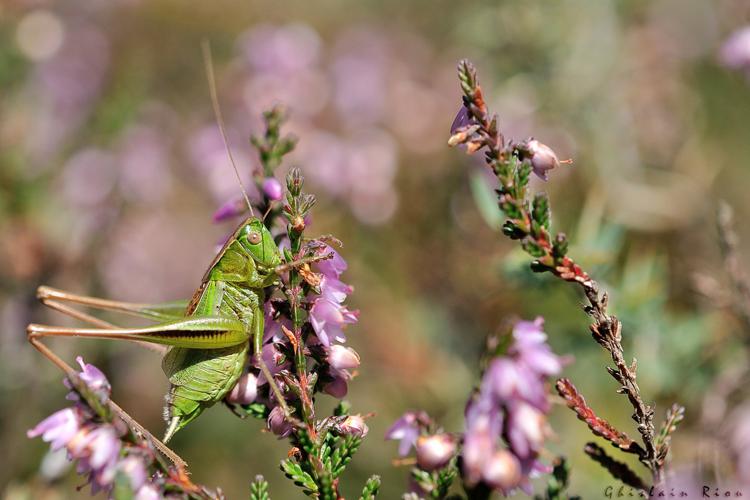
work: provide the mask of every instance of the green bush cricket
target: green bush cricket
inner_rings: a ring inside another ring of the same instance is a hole
[[[184,461],[165,445],[177,431],[196,418],[207,408],[222,400],[233,387],[244,371],[251,349],[257,365],[264,374],[276,399],[287,419],[297,424],[278,386],[262,358],[265,288],[279,284],[279,276],[290,269],[331,257],[326,255],[305,258],[285,263],[272,235],[262,220],[252,215],[253,210],[231,155],[218,103],[209,49],[204,43],[204,51],[213,107],[226,148],[251,215],[241,223],[224,245],[208,268],[199,286],[190,300],[156,304],[135,304],[77,295],[45,286],[38,287],[37,296],[43,304],[67,315],[94,325],[99,328],[69,328],[32,324],[27,327],[27,337],[31,344],[74,380],[77,372],[39,340],[44,337],[80,337],[127,340],[156,345],[164,354],[162,367],[170,382],[165,413],[167,427],[162,444],[112,401],[110,406],[133,430],[149,438],[155,446],[179,466],[185,467]],[[155,321],[155,325],[139,328],[121,328],[75,308],[70,304],[129,314]]]

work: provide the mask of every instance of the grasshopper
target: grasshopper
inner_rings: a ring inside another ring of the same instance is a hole
[[[77,377],[74,370],[40,341],[45,337],[77,337],[126,340],[154,345],[164,353],[162,367],[169,380],[170,387],[166,397],[165,416],[167,427],[162,442],[155,438],[115,403],[110,401],[110,406],[134,431],[146,436],[161,451],[179,466],[185,466],[184,462],[165,445],[177,431],[195,419],[207,408],[222,400],[234,386],[242,374],[252,350],[257,365],[264,374],[276,399],[287,419],[295,423],[281,391],[262,358],[265,288],[279,284],[279,276],[290,269],[331,257],[315,256],[284,263],[280,251],[262,220],[252,215],[241,223],[225,243],[208,268],[199,286],[190,300],[155,304],[137,304],[83,296],[44,286],[38,288],[37,297],[46,306],[97,327],[93,328],[70,328],[33,324],[27,326],[27,338],[31,344],[72,378]],[[80,310],[73,305],[128,314],[155,321],[154,325],[138,328],[122,328]],[[204,45],[211,95],[218,123],[232,165],[237,172],[227,141],[216,95],[210,53]],[[239,183],[251,214],[252,207],[238,174]]]

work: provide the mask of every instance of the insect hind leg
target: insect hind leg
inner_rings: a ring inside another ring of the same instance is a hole
[[[153,435],[117,404],[110,399],[108,405],[111,411],[127,424],[133,433],[141,436],[153,445],[156,449],[170,460],[180,471],[187,471],[187,464],[181,457]],[[69,379],[78,380],[78,373],[72,367],[41,341],[41,336],[32,329],[33,325],[29,325],[27,332],[27,339],[31,345],[39,351],[44,356],[64,372]]]

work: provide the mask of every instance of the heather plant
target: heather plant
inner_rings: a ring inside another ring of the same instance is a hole
[[[232,377],[219,388],[213,387],[210,371],[188,373],[188,368],[214,357],[208,353],[175,370],[174,351],[189,356],[187,351],[226,334],[214,324],[185,336],[185,346],[164,337],[180,337],[180,328],[159,331],[125,330],[73,308],[69,304],[100,307],[106,302],[42,287],[38,296],[52,308],[102,328],[95,331],[29,326],[31,342],[65,372],[71,407],[56,412],[28,432],[29,437],[41,437],[55,450],[64,450],[95,493],[100,490],[114,498],[222,498],[221,489],[192,483],[187,463],[112,401],[110,384],[99,369],[78,359],[82,371],[74,370],[38,341],[44,335],[126,338],[172,346],[163,365],[173,387],[168,396],[166,441],[206,409],[219,401],[238,417],[262,420],[265,429],[290,445],[287,457],[280,461],[281,472],[310,498],[341,499],[345,471],[368,433],[368,414],[354,413],[344,399],[361,360],[359,354],[346,344],[347,328],[358,321],[359,313],[345,304],[354,287],[341,280],[348,266],[340,252],[341,242],[333,236],[309,236],[315,197],[305,191],[302,172],[292,168],[281,183],[279,169],[296,145],[296,138],[282,132],[286,112],[278,105],[263,114],[264,134],[250,138],[260,164],[251,176],[251,189],[219,206],[212,218],[218,225],[233,221],[240,226],[227,236],[207,274],[209,278],[243,234],[251,245],[265,244],[265,234],[270,236],[268,252],[278,252],[278,261],[260,262],[256,271],[266,272],[250,307],[234,289],[222,290],[234,309],[254,308],[244,315],[264,319],[255,337],[211,349],[235,348],[247,355],[233,358]],[[638,386],[636,362],[627,360],[622,343],[623,323],[608,311],[608,292],[568,255],[567,236],[551,231],[552,209],[545,193],[530,194],[531,173],[546,182],[566,160],[560,160],[552,148],[532,138],[517,142],[506,138],[487,106],[473,66],[462,60],[458,72],[464,99],[450,129],[449,145],[463,148],[469,154],[482,153],[487,166],[497,180],[497,204],[505,219],[501,231],[533,258],[530,269],[578,285],[583,294],[593,340],[610,356],[613,366],[604,367],[632,408],[638,441],[597,414],[570,379],[558,378],[572,357],[555,354],[548,343],[544,319],[512,320],[488,335],[477,371],[478,383],[467,391],[462,431],[450,431],[424,411],[407,411],[388,429],[385,438],[398,441],[398,463],[410,466],[406,500],[452,498],[485,499],[497,494],[508,496],[521,492],[543,499],[576,498],[568,490],[571,468],[564,456],[552,456],[546,445],[554,433],[547,420],[556,402],[566,404],[594,435],[641,462],[648,474],[647,480],[593,441],[582,446],[584,452],[619,481],[643,495],[664,488],[672,436],[684,418],[684,407],[674,403],[661,424],[655,423],[655,410]],[[140,314],[157,321],[179,310],[195,311],[207,286],[206,277],[192,301],[152,307],[108,302],[105,308]],[[272,498],[274,490],[261,475],[247,481],[251,500]],[[381,483],[375,474],[364,483],[360,499],[375,499]],[[339,401],[330,415],[322,416],[318,401],[328,395]],[[190,413],[174,419],[178,398],[196,403]],[[245,262],[220,268],[223,277],[243,276]],[[213,85],[212,98],[228,156],[232,158]],[[259,233],[242,234],[250,220],[263,226]],[[199,388],[179,392],[189,375]],[[571,449],[582,447],[562,437],[564,445]],[[734,286],[746,296],[746,284]],[[209,399],[195,393],[214,391]],[[551,396],[553,384],[561,399]]]

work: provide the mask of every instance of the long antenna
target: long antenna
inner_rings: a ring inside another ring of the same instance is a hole
[[[241,189],[245,201],[252,216],[254,216],[254,211],[243,183],[231,151],[225,130],[225,126],[218,100],[211,49],[209,41],[205,39],[202,42],[202,48],[206,75],[208,80],[211,99],[213,109],[216,119],[224,144],[227,153]]]

